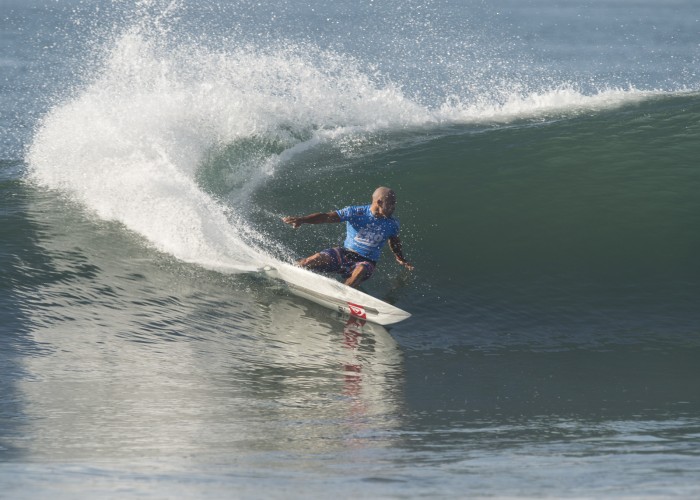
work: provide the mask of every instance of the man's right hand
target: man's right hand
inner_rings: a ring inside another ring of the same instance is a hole
[[[299,228],[303,223],[303,217],[291,216],[281,218],[283,222],[290,225],[295,229]]]

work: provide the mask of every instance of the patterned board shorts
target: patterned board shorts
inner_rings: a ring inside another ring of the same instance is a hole
[[[365,267],[365,280],[371,277],[376,267],[376,262],[368,259],[358,254],[343,247],[333,247],[319,252],[329,256],[331,261],[329,265],[317,269],[325,272],[340,273],[346,280],[353,272],[357,266],[361,265]]]

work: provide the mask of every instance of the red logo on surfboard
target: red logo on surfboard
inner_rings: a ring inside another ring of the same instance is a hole
[[[366,312],[364,308],[364,307],[356,304],[350,303],[348,301],[348,305],[350,312],[351,315],[362,319],[367,319]]]

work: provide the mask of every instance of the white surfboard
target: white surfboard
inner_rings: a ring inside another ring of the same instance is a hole
[[[269,277],[281,280],[285,283],[292,294],[299,296],[326,307],[365,320],[382,325],[387,325],[399,322],[411,316],[411,314],[394,306],[358,290],[326,277],[292,265],[280,262],[276,263],[276,267],[267,266],[261,270]]]

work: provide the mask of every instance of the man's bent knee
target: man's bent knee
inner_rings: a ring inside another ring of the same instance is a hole
[[[352,273],[349,277],[344,283],[349,286],[355,287],[359,285],[371,277],[374,268],[370,264],[360,263],[355,268]]]

